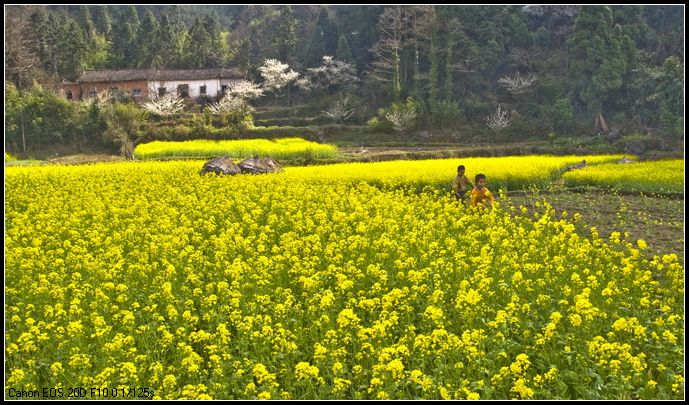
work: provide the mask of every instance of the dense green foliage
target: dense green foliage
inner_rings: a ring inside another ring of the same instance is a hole
[[[92,112],[85,103],[73,103],[39,85],[34,86],[31,91],[18,91],[13,84],[5,82],[5,91],[6,108],[5,115],[5,133],[6,145],[10,145],[12,150],[23,150],[29,147],[65,142],[82,143],[88,136],[90,129],[97,124],[98,117],[93,117]]]
[[[499,106],[509,113],[510,124],[500,133],[515,137],[543,137],[553,131],[559,136],[566,134],[592,134],[594,117],[603,117],[611,131],[640,132],[648,127],[657,133],[680,139],[683,127],[683,14],[680,6],[443,6],[190,6],[81,6],[11,6],[6,9],[6,78],[21,90],[29,88],[33,79],[56,88],[62,79],[75,80],[83,69],[128,68],[204,68],[236,66],[246,71],[247,79],[262,83],[258,68],[266,59],[279,59],[304,77],[328,55],[352,64],[359,79],[338,87],[336,92],[346,91],[356,108],[353,124],[364,125],[377,110],[411,97],[419,104],[416,130],[486,132],[486,119]],[[286,87],[285,105],[309,105],[321,110],[339,96],[332,91],[307,91],[292,85]],[[270,104],[270,96],[256,101],[258,106]],[[60,131],[62,139],[68,131]]]

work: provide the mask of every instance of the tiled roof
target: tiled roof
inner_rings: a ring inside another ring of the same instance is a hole
[[[169,81],[184,80],[191,80],[214,79],[218,78],[229,79],[243,78],[243,74],[237,68],[216,68],[214,69],[188,69],[184,70],[156,69],[126,69],[104,70],[87,70],[80,76],[77,82],[107,82],[122,81],[145,80]]]

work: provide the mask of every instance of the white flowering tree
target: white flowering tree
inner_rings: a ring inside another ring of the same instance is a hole
[[[245,80],[241,80],[229,85],[228,91],[227,93],[233,96],[246,100],[256,99],[262,97],[264,94],[264,90],[257,84],[250,81]]]
[[[223,118],[225,125],[236,128],[241,128],[253,126],[253,120],[251,114],[254,110],[247,102],[245,99],[231,93],[227,93],[220,101],[209,104],[206,108],[210,113],[219,115]]]
[[[398,103],[398,105],[394,105],[390,112],[386,113],[385,117],[392,123],[394,129],[400,132],[412,127],[415,123],[417,116],[417,109],[415,103]]]
[[[323,56],[323,61],[321,66],[307,69],[308,73],[307,81],[310,88],[325,89],[329,89],[335,87],[354,83],[359,80],[356,70],[352,64],[338,60],[330,56]],[[298,85],[303,88],[306,83],[300,81]]]
[[[521,76],[518,72],[511,76],[506,76],[498,80],[498,83],[506,87],[507,90],[513,95],[519,95],[524,94],[531,91],[537,79],[535,75],[531,74],[523,76]]]
[[[493,130],[493,131],[498,132],[507,127],[511,125],[508,112],[501,109],[499,104],[496,110],[493,114],[486,117],[485,119],[487,126]]]
[[[171,116],[183,110],[184,106],[184,102],[177,94],[169,93],[161,97],[159,97],[143,104],[144,109],[152,114],[159,116]]]
[[[222,99],[217,102],[209,104],[207,107],[211,113],[216,114],[220,114],[234,112],[250,113],[254,111],[252,107],[248,104],[244,98],[234,95],[228,92]]]
[[[307,93],[311,92],[311,91],[315,90],[315,88],[314,84],[310,79],[306,77],[303,77],[295,81],[295,85],[298,89]]]
[[[332,120],[337,123],[343,122],[352,116],[355,110],[350,104],[349,99],[346,95],[345,97],[339,99],[332,105],[324,111],[322,111],[324,115]]]
[[[295,72],[288,67],[290,66],[275,59],[266,59],[258,69],[264,80],[263,89],[272,92],[275,96],[276,106],[278,96],[281,90],[299,77],[299,73]]]

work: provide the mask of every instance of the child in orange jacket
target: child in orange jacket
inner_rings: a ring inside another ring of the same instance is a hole
[[[474,207],[479,206],[477,205],[485,206],[487,201],[489,206],[493,204],[494,198],[493,194],[485,186],[486,180],[486,176],[483,174],[477,174],[475,177],[475,187],[471,192],[470,197],[471,205]]]

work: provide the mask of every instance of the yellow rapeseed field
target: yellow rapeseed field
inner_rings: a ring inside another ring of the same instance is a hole
[[[429,188],[442,189],[449,189],[457,170],[457,166],[461,164],[466,167],[466,174],[473,183],[475,174],[484,173],[487,177],[487,186],[492,189],[516,190],[535,186],[546,187],[559,177],[565,167],[586,159],[589,165],[611,162],[619,159],[622,155],[574,156],[537,156],[466,158],[405,161],[390,161],[374,163],[356,163],[338,164],[310,167],[300,167],[288,168],[288,174],[303,178],[308,178],[312,181],[363,181],[388,188],[411,187],[420,190]]]
[[[667,192],[682,193],[684,189],[684,159],[679,159],[669,160],[641,162],[622,164],[608,163],[568,172],[563,175],[566,184],[575,186],[588,185],[631,191],[654,192]]]
[[[282,138],[273,140],[261,139],[231,140],[196,140],[175,142],[163,141],[156,141],[138,145],[134,152],[136,159],[148,159],[164,157],[189,157],[194,158],[215,157],[224,155],[235,158],[247,158],[255,155],[268,156],[279,159],[309,158],[329,158],[338,156],[338,150],[336,146],[308,141],[300,138]]]
[[[523,208],[500,203],[490,211],[465,208],[437,188],[452,181],[458,160],[292,168],[275,175],[222,177],[197,175],[204,162],[134,162],[65,167],[57,166],[7,168],[5,183],[5,389],[25,391],[83,386],[91,399],[96,387],[123,397],[131,387],[146,388],[154,398],[189,399],[415,399],[559,399],[684,398],[684,270],[675,254],[645,259],[646,242],[626,243],[617,232],[604,241],[593,228],[590,239],[577,235],[574,228],[580,214],[530,214]],[[581,158],[529,158],[462,159],[470,176],[484,170],[490,186],[535,183]],[[411,193],[399,183],[427,190]]]

